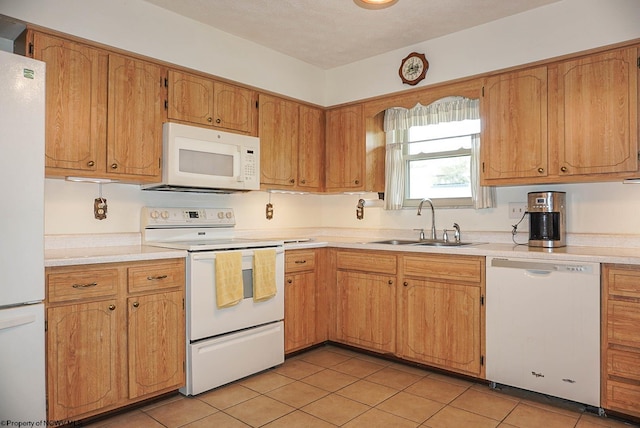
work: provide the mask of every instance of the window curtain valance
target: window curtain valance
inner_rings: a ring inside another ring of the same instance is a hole
[[[413,126],[423,126],[447,122],[480,119],[479,100],[460,97],[448,97],[426,106],[419,104],[410,109],[397,107],[385,110],[384,129],[386,136],[385,191],[385,210],[397,210],[403,207],[405,188],[405,165],[402,146],[409,142],[409,128]],[[495,187],[480,186],[480,137],[477,133],[472,140],[471,179],[473,205],[475,209],[492,208],[496,206]]]
[[[480,118],[479,109],[479,100],[460,97],[449,97],[426,106],[419,104],[410,109],[395,107],[386,110],[384,120],[384,128],[385,132],[395,132],[401,130],[407,130],[413,126],[423,126],[447,122],[467,120],[475,120]]]

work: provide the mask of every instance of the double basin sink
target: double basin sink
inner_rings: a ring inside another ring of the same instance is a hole
[[[479,243],[460,241],[455,241],[433,240],[429,239],[425,240],[418,240],[396,239],[387,239],[389,240],[384,240],[369,242],[371,244],[403,245],[418,246],[446,247],[457,247],[473,245]]]

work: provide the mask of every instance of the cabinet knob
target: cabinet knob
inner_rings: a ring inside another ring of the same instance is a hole
[[[563,172],[567,172],[568,171],[567,167],[564,166],[559,169]]]
[[[220,124],[221,123],[221,119],[219,118],[217,118],[216,121],[217,124]]]
[[[388,280],[388,284],[391,285],[393,284],[393,280]]]
[[[287,283],[291,284],[293,282],[292,279],[289,278],[287,281]]]
[[[306,180],[304,179],[303,179],[299,182],[302,184],[306,184]]]
[[[115,163],[113,163],[112,165],[111,163],[111,168],[113,169],[117,169],[118,167],[119,166]]]
[[[207,117],[207,120],[210,124],[212,122],[212,118],[211,117]]]
[[[541,173],[545,172],[544,171],[544,168],[538,168],[538,172]]]
[[[95,163],[94,161],[89,161],[88,163],[87,161],[87,166],[92,167],[96,164]]]
[[[357,179],[353,182],[357,185],[361,184],[360,183],[360,180],[357,180]]]
[[[295,183],[295,179],[290,179],[289,182],[290,184],[294,184]]]
[[[135,308],[139,307],[139,302],[134,302],[133,305],[134,309]]]
[[[406,282],[403,282],[403,286],[407,287],[408,286],[408,282],[404,281]]]
[[[108,309],[111,311],[115,310],[116,306],[112,304],[108,306]]]

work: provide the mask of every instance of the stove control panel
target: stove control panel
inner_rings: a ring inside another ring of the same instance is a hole
[[[142,209],[141,222],[142,228],[177,227],[235,227],[235,216],[232,208],[172,208],[145,207]]]

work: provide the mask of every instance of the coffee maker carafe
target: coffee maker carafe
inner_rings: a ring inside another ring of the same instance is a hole
[[[528,246],[533,247],[542,247],[549,248],[562,247],[566,245],[565,216],[565,208],[566,192],[559,192],[552,191],[548,192],[528,192],[529,234]]]

